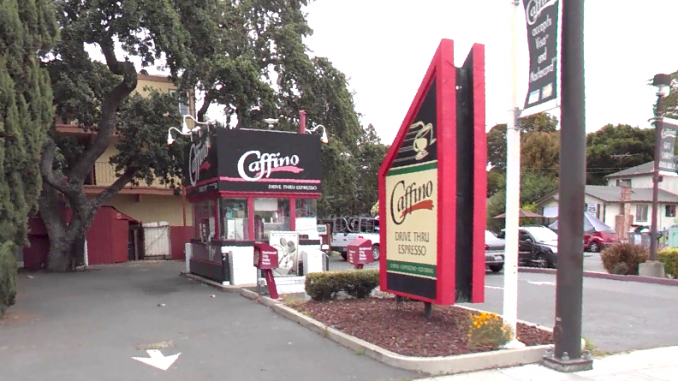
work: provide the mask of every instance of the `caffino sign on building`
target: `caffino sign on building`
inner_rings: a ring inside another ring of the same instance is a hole
[[[191,188],[187,191],[189,195],[211,191],[232,192],[278,192],[306,194],[310,193],[317,194],[321,193],[321,143],[316,135],[245,129],[212,129],[208,135],[193,143],[189,150],[188,167],[186,171]]]
[[[484,295],[485,253],[484,233],[485,229],[486,157],[484,106],[484,48],[480,45],[474,45],[463,66],[458,68],[453,67],[453,41],[443,40],[438,49],[400,129],[380,168],[379,177],[380,220],[385,221],[380,230],[383,254],[380,259],[380,286],[382,291],[442,305],[458,302],[482,302]]]

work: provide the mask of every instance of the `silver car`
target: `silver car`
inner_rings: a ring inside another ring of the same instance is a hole
[[[486,265],[493,272],[498,272],[502,270],[504,265],[505,239],[497,238],[491,231],[487,230],[485,232]]]

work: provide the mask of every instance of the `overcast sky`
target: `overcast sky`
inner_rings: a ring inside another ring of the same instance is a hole
[[[308,21],[315,34],[306,42],[315,55],[326,56],[350,78],[350,87],[355,92],[356,110],[364,115],[362,122],[373,124],[384,141],[390,144],[401,124],[441,38],[455,40],[455,65],[461,65],[473,43],[484,43],[486,51],[486,114],[487,130],[498,123],[505,123],[508,115],[510,90],[509,86],[510,0],[317,0],[307,8]],[[675,29],[668,16],[678,14],[678,0],[655,0],[644,2],[625,0],[587,0],[585,7],[586,128],[589,133],[609,123],[624,123],[648,128],[656,91],[646,83],[655,73],[678,71],[678,50],[672,44]],[[523,9],[521,4],[518,31],[521,61],[519,79],[523,83],[520,104],[524,102],[528,71],[527,39]],[[666,15],[664,21],[657,18]],[[559,117],[559,109],[553,112]]]

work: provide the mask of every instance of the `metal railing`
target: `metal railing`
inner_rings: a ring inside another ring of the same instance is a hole
[[[91,172],[85,184],[87,185],[108,186],[112,184],[116,181],[120,174],[116,172],[115,167],[113,164],[106,162],[96,162],[93,167]],[[144,181],[140,182],[138,187],[164,188],[168,189],[171,187],[167,184],[160,183],[160,179],[156,179],[149,185]],[[180,181],[176,178],[177,183]]]

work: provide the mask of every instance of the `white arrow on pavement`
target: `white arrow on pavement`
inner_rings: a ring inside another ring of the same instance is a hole
[[[146,351],[151,358],[132,357],[133,359],[154,367],[166,371],[176,361],[181,353],[169,356],[165,356],[158,350],[153,349]]]
[[[528,283],[536,285],[548,285],[555,286],[555,283],[551,282],[536,282],[528,281]]]

